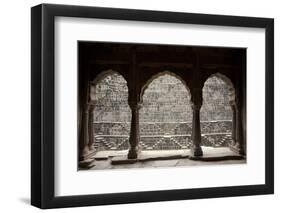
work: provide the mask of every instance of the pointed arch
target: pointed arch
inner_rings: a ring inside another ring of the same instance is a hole
[[[168,71],[158,73],[148,80],[142,89],[141,98],[142,106],[140,110],[140,148],[147,150],[160,150],[187,149],[190,145],[191,141],[190,139],[191,131],[192,111],[190,102],[191,96],[189,89],[184,81],[180,77],[173,73]]]
[[[226,83],[228,87],[229,97],[230,95],[230,101],[233,102],[235,101],[235,88],[234,84],[230,78],[223,74],[219,72],[217,72],[213,74],[208,77],[205,81],[203,87],[204,88],[206,82],[211,78],[216,77],[220,79]]]
[[[185,87],[187,91],[188,92],[190,97],[191,97],[191,93],[189,88],[186,82],[187,81],[185,81],[178,75],[173,72],[166,70],[161,72],[160,72],[154,75],[146,81],[146,83],[142,86],[140,94],[140,101],[142,104],[142,98],[145,91],[150,84],[156,79],[161,76],[165,75],[169,75],[174,77],[181,81],[181,82]]]
[[[206,146],[228,146],[232,142],[232,138],[231,134],[233,126],[233,111],[232,106],[235,102],[235,88],[232,81],[225,75],[220,73],[216,73],[209,76],[206,80],[202,89],[203,99],[203,104],[201,110],[201,124],[202,140],[202,144]]]
[[[111,70],[106,70],[97,75],[95,79],[90,83],[90,100],[94,105],[93,121],[94,125],[95,139],[95,143],[94,145],[97,151],[106,150],[124,150],[128,149],[129,145],[128,140],[130,129],[131,114],[130,109],[128,103],[128,88],[126,79],[118,72]]]
[[[109,76],[114,75],[118,76],[123,79],[126,83],[127,91],[128,89],[128,83],[125,77],[120,73],[114,70],[110,69],[106,70],[105,70],[98,74],[90,83],[89,88],[90,94],[89,101],[96,101],[95,98],[96,86],[104,79]]]

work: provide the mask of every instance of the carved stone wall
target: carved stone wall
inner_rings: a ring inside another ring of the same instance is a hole
[[[140,148],[144,150],[184,149],[191,147],[192,117],[192,111],[190,101],[190,94],[188,90],[180,80],[173,76],[166,74],[157,78],[150,83],[143,94],[143,102],[140,111]],[[131,113],[128,104],[128,91],[127,84],[124,78],[115,73],[107,76],[98,83],[96,87],[96,91],[97,101],[94,113],[95,143],[96,150],[124,150],[129,148],[129,140]],[[201,109],[201,122],[202,146],[227,146],[231,141],[232,113],[229,102],[228,86],[220,79],[216,77],[212,77],[207,80],[203,89],[203,105]]]
[[[140,110],[140,123],[145,122],[168,122],[166,123],[175,122],[192,122],[192,111],[190,103],[190,93],[181,81],[175,77],[168,74],[163,74],[165,75],[160,76],[151,82],[146,89],[143,95],[143,102],[142,107]]]
[[[208,121],[227,120],[231,120],[232,118],[232,111],[231,107],[229,103],[231,99],[230,92],[229,93],[230,86],[225,82],[221,79],[215,76],[213,76],[208,79],[205,83],[203,89],[203,104],[200,113],[200,117],[201,121]]]
[[[128,92],[127,83],[123,77],[117,73],[113,73],[104,77],[101,81],[97,83],[95,93],[97,102],[94,111],[94,122],[130,122],[131,118],[130,108],[128,104]]]

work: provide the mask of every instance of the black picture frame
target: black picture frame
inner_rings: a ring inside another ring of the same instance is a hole
[[[206,198],[268,194],[274,193],[274,20],[270,18],[263,18],[184,13],[174,12],[121,9],[106,8],[98,7],[74,6],[46,4],[42,4],[31,8],[31,115],[31,204],[37,207],[45,209],[50,208],[70,207],[114,204],[148,202],[176,200]],[[265,109],[265,133],[265,184],[257,185],[231,186],[207,188],[152,191],[121,193],[65,196],[56,197],[54,194],[55,184],[54,158],[55,140],[54,136],[55,108],[55,85],[54,52],[55,48],[54,39],[54,22],[56,16],[70,17],[93,18],[137,21],[171,23],[243,27],[258,28],[264,28],[266,36],[265,61],[265,100],[266,104]]]

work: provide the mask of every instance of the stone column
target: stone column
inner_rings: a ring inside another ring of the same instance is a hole
[[[233,146],[236,142],[236,110],[235,103],[230,103],[230,104],[232,111],[232,138],[233,142],[232,144]]]
[[[89,149],[88,144],[89,139],[88,135],[89,131],[88,126],[89,128],[89,105],[87,104],[86,103],[83,109],[82,118],[82,132],[80,140],[80,145],[79,150],[80,148],[79,160],[81,161],[85,160],[88,153],[89,153]]]
[[[191,137],[192,139],[193,145],[191,149],[191,151],[192,155],[198,157],[203,155],[203,154],[201,146],[201,135],[200,118],[200,111],[202,104],[197,102],[192,104],[193,114],[192,129],[192,133]]]
[[[90,151],[94,150],[94,146],[93,146],[95,142],[94,124],[93,121],[94,123],[94,111],[95,105],[96,104],[92,103],[90,104],[89,105],[89,113],[88,130],[89,138],[88,147]]]
[[[243,136],[242,121],[242,116],[240,106],[240,102],[238,101],[236,101],[236,132],[236,143],[235,147],[239,154],[244,155],[245,155],[243,140]]]
[[[129,140],[130,146],[128,154],[128,159],[136,159],[138,156],[138,145],[140,140],[139,119],[139,114],[140,104],[136,102],[129,102],[129,105],[131,109],[131,124],[130,135]]]

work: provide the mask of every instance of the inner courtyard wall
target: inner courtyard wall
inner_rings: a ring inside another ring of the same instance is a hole
[[[152,81],[144,92],[142,106],[140,110],[140,149],[149,150],[178,149],[185,149],[191,147],[192,117],[192,112],[190,100],[190,93],[183,83],[175,77],[168,74],[165,74]],[[94,112],[94,118],[95,146],[97,150],[123,150],[129,148],[129,140],[131,114],[128,102],[128,93],[127,82],[122,76],[117,73],[113,73],[102,79],[96,86],[95,95],[97,100]],[[231,118],[232,114],[229,102],[228,85],[222,80],[214,76],[208,79],[205,84],[203,90],[203,105],[201,109],[201,122],[202,146],[227,146],[231,140],[231,133],[232,123]]]

